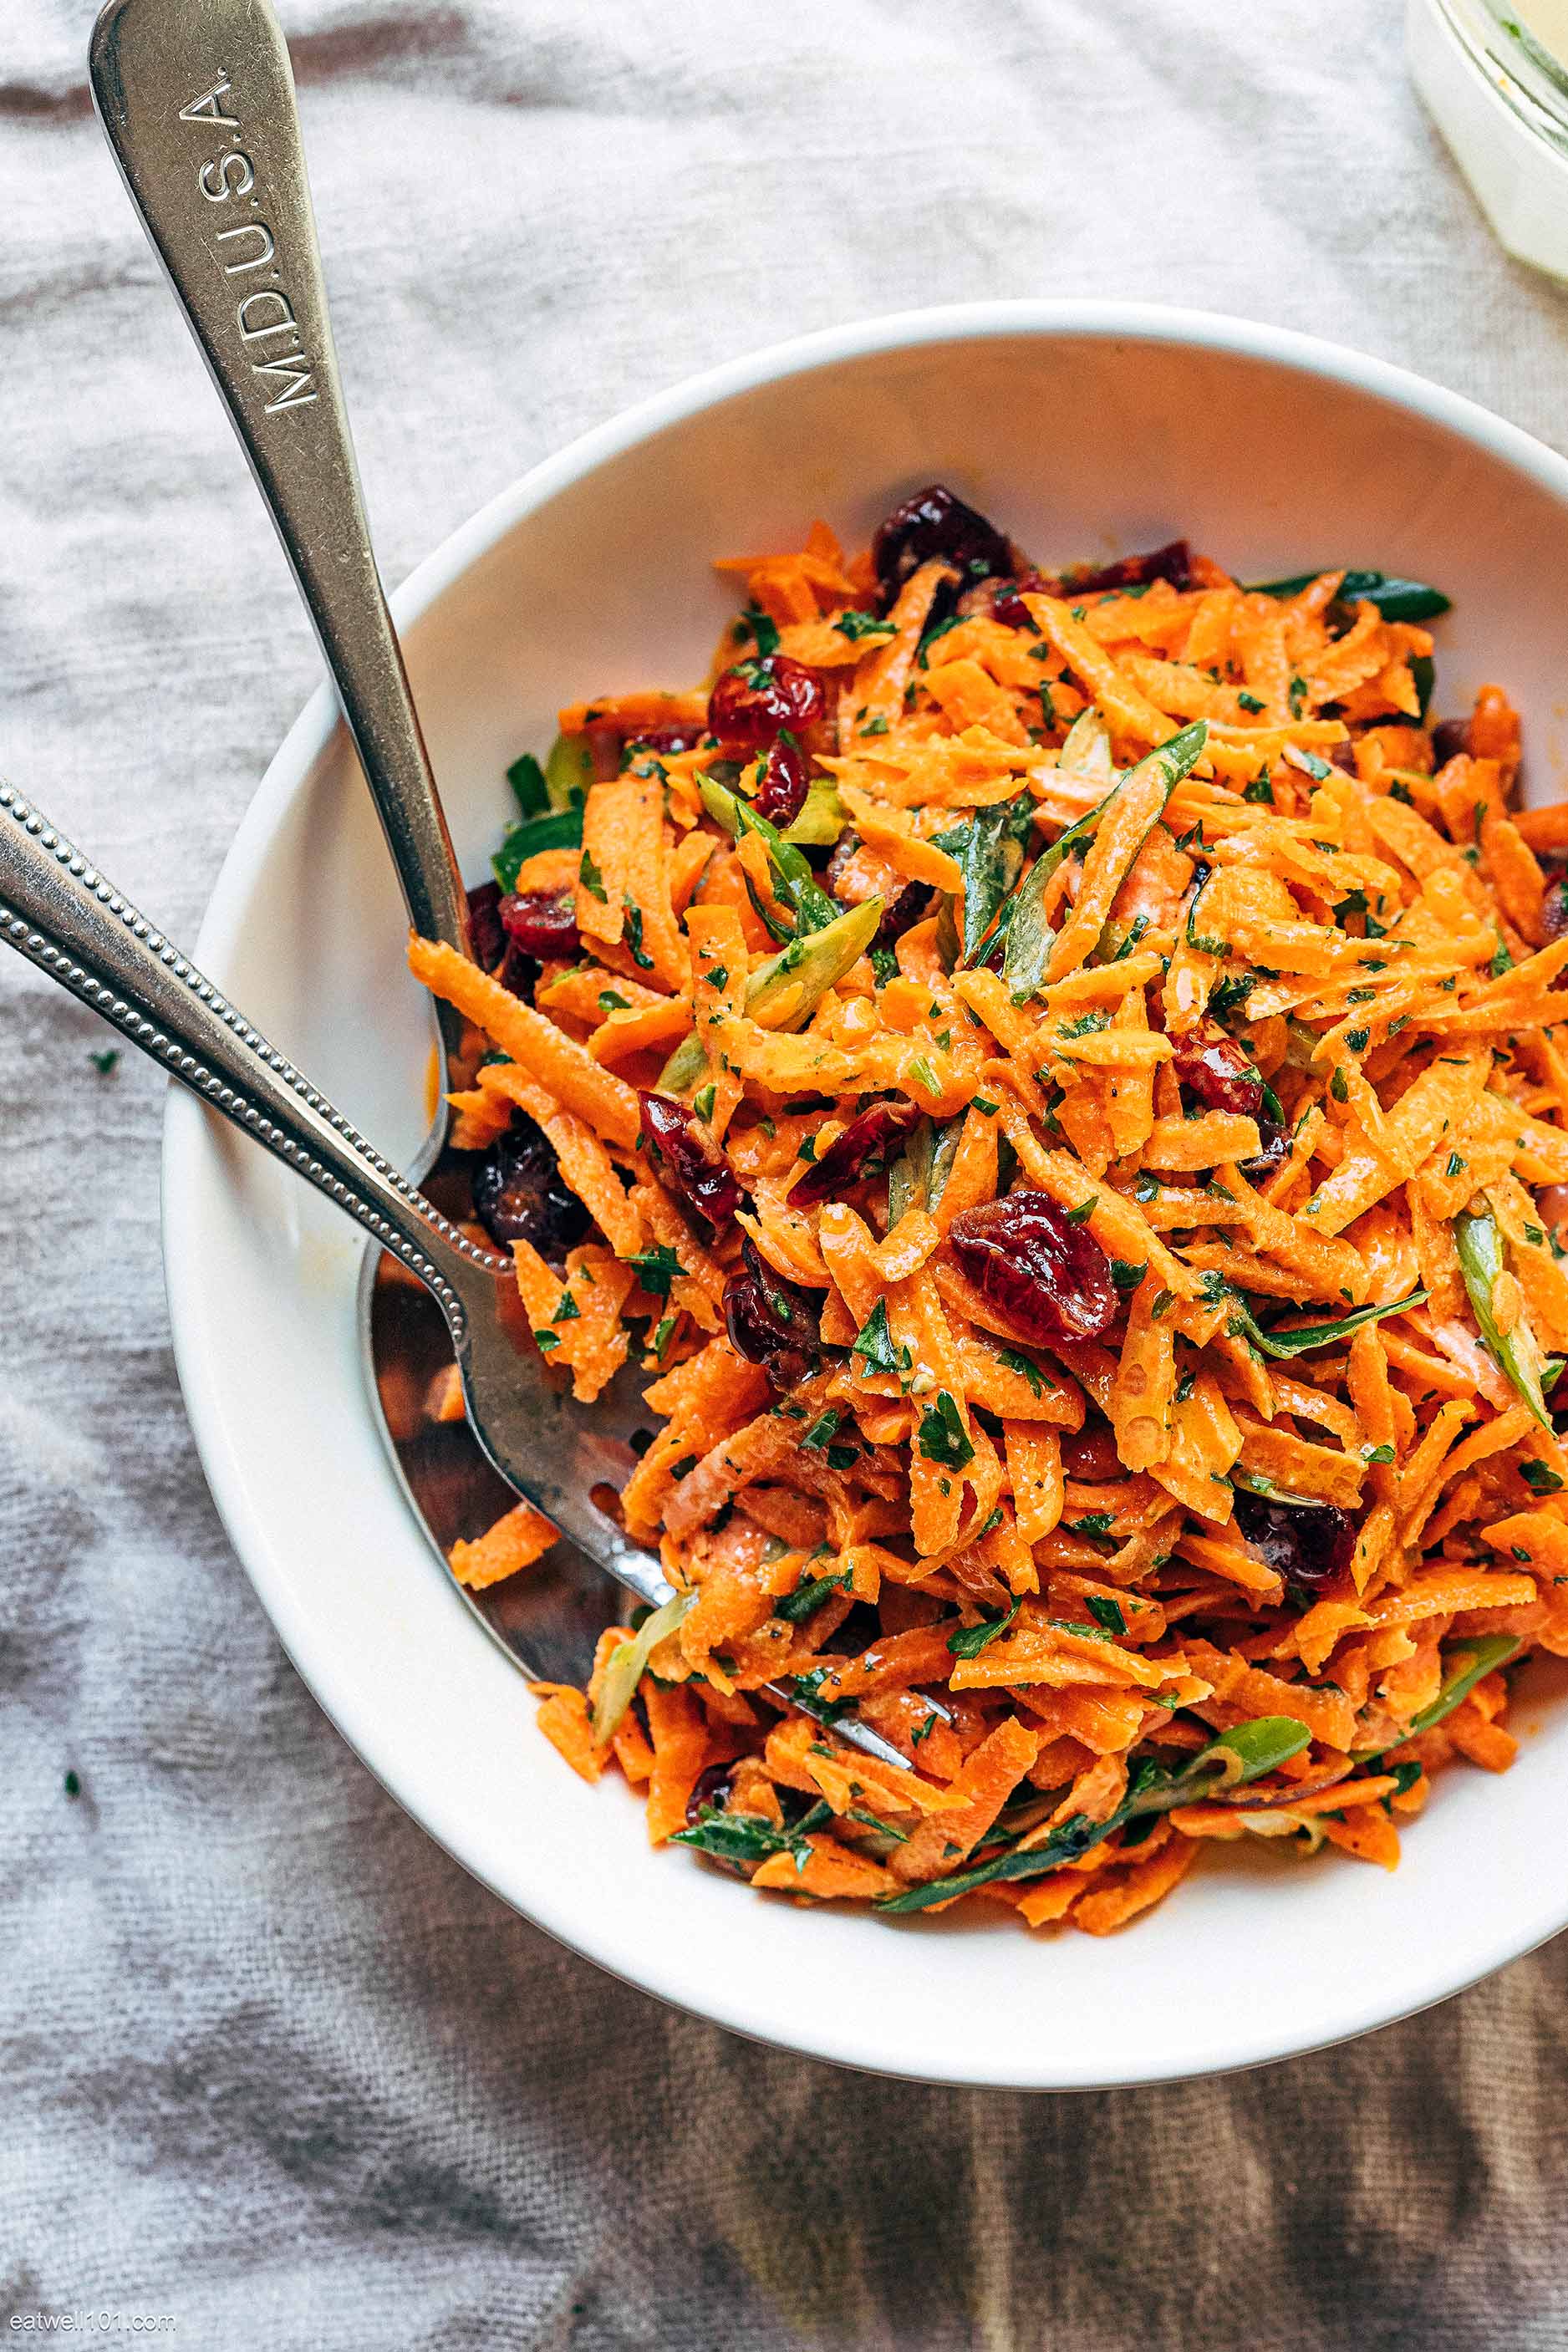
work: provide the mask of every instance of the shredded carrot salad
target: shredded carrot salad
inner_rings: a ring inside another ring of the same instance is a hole
[[[1156,1904],[1209,1842],[1260,1836],[1392,1864],[1439,1766],[1510,1764],[1506,1666],[1536,1647],[1568,1656],[1568,1471],[1547,1400],[1568,1355],[1568,1073],[1563,806],[1518,808],[1519,721],[1493,686],[1464,721],[1429,722],[1436,590],[1364,572],[1245,587],[1184,545],[1053,577],[937,485],[890,514],[868,552],[849,557],[820,521],[799,551],[723,562],[745,595],[705,691],[620,693],[565,709],[551,758],[510,772],[523,810],[474,907],[476,961],[416,939],[413,971],[475,1024],[484,1058],[453,1097],[481,1222],[513,1251],[527,1318],[555,1376],[587,1403],[630,1361],[660,1424],[619,1498],[627,1528],[659,1552],[676,1596],[640,1624],[606,1627],[588,1688],[541,1685],[540,1727],[587,1780],[614,1766],[645,1796],[650,1838],[689,1845],[763,1888],[911,1910],[980,1897],[1101,1935]],[[527,1570],[553,1531],[525,1504],[452,1559],[471,1586]],[[832,1738],[851,1708],[904,1759],[895,1768]]]

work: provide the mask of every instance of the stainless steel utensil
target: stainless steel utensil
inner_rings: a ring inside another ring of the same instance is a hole
[[[247,456],[310,617],[381,818],[415,930],[468,951],[468,904],[372,548],[336,360],[287,46],[268,0],[110,0],[96,23],[89,62],[94,98],[129,194],[167,275]],[[476,1537],[511,1499],[464,1422],[434,1422],[419,1407],[451,1353],[445,1319],[424,1288],[386,1279],[379,1252],[367,1252],[358,1307],[367,1382],[402,1486],[444,1565],[457,1538]],[[465,1596],[473,1612],[530,1674],[581,1680],[616,1598],[594,1562],[563,1541],[534,1574]],[[408,1174],[455,1218],[468,1208],[468,1161],[447,1155],[448,1066],[465,1050],[460,1017],[438,1004],[443,1080],[436,1125]]]
[[[470,1427],[496,1470],[639,1599],[657,1606],[674,1593],[655,1556],[629,1538],[595,1496],[613,1501],[637,1457],[603,1413],[590,1419],[553,1389],[535,1350],[514,1344],[514,1273],[510,1258],[475,1244],[382,1158],[306,1079],[11,786],[0,783],[0,937],[106,1019],[174,1076],[336,1202],[427,1288],[441,1312],[461,1377]],[[836,1727],[836,1736],[898,1765],[904,1759],[871,1728],[850,1719]],[[800,1704],[790,1691],[771,1685],[767,1695],[786,1707]]]
[[[312,621],[371,787],[416,930],[468,952],[468,903],[372,550],[334,352],[288,49],[268,0],[108,0],[95,26],[89,67],[95,100],[131,196],[166,272],[247,455]],[[624,1374],[591,1409],[563,1403],[531,1349],[515,1350],[498,1314],[495,1281],[510,1262],[462,1243],[463,1283],[434,1246],[420,1259],[395,1249],[425,1286],[377,1280],[379,1254],[367,1253],[359,1312],[373,1395],[405,1493],[444,1567],[454,1541],[480,1533],[522,1491],[563,1531],[542,1569],[463,1598],[528,1673],[582,1681],[616,1601],[606,1575],[644,1599],[671,1591],[656,1561],[592,1501],[594,1487],[619,1489],[636,1459],[627,1443],[644,1420],[635,1381]],[[448,1251],[469,1197],[466,1158],[448,1150],[444,1085],[439,1118],[399,1194]],[[456,1346],[468,1412],[468,1423],[435,1422],[419,1406]],[[899,1753],[867,1727],[847,1722],[844,1738],[896,1763]],[[443,1004],[443,1069],[465,1049],[460,1025]],[[475,1316],[474,1268],[482,1268],[488,1314]],[[377,1220],[347,1198],[343,1202],[379,1239]]]

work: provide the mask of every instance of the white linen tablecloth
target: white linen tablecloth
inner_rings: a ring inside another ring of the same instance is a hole
[[[174,2342],[229,2347],[1427,2347],[1481,2352],[1568,2345],[1567,1942],[1436,2011],[1342,2051],[1225,2082],[1057,2100],[937,2092],[847,2075],[742,2044],[610,1982],[510,1915],[425,1839],[343,1748],[285,1661],[216,1523],[182,1412],[169,1353],[157,1235],[161,1083],[134,1055],[100,1077],[93,1020],[11,959],[1,971],[0,1799],[5,1902],[0,1918],[0,2329],[21,2342],[40,2310],[172,2315]],[[714,0],[286,0],[343,362],[383,566],[392,581],[528,464],[641,394],[766,338],[908,304],[1016,294],[1120,294],[1208,306],[1326,332],[1457,385],[1552,442],[1568,440],[1568,310],[1562,292],[1502,257],[1407,87],[1394,1],[796,0],[778,11]],[[120,188],[85,90],[88,0],[8,0],[0,21],[0,653],[5,764],[174,936],[190,940],[224,850],[269,754],[319,674],[312,644],[240,458]]]

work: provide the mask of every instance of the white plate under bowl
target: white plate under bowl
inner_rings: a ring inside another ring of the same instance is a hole
[[[1568,1924],[1568,1874],[1550,1870],[1568,1766],[1568,1707],[1527,1690],[1535,1733],[1506,1779],[1459,1766],[1446,1775],[1392,1877],[1343,1857],[1215,1853],[1159,1911],[1116,1938],[1031,1934],[1002,1914],[900,1922],[752,1895],[683,1853],[648,1851],[640,1807],[619,1782],[585,1787],[539,1736],[523,1683],[442,1577],[393,1481],[360,1377],[355,1327],[356,1231],[317,1195],[176,1089],[169,1106],[164,1171],[168,1284],[178,1369],[202,1459],[227,1529],[292,1660],[358,1754],[441,1844],[521,1912],[619,1976],[731,2028],[830,2060],[939,2082],[1047,2088],[1150,2082],[1272,2060],[1373,2027],[1454,1991]],[[551,740],[557,705],[595,691],[700,677],[731,596],[708,568],[710,557],[795,545],[818,513],[856,544],[894,499],[931,478],[948,479],[1046,562],[1113,554],[1184,534],[1245,578],[1351,562],[1436,581],[1457,602],[1440,628],[1439,709],[1460,712],[1479,681],[1501,680],[1523,709],[1531,796],[1556,796],[1568,593],[1568,464],[1452,394],[1327,343],[1220,318],[1119,304],[1016,303],[910,314],[816,335],[722,368],[596,431],[507,491],[420,568],[394,601],[464,869],[478,878],[507,811],[506,764]],[[274,760],[224,866],[197,947],[204,967],[384,1150],[411,1156],[421,1137],[427,1016],[403,968],[404,918],[372,809],[323,690]]]

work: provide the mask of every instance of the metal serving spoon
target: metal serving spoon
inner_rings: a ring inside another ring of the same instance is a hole
[[[385,833],[415,930],[469,952],[468,903],[372,548],[333,345],[288,47],[268,0],[110,0],[96,23],[89,62],[94,99],[129,193],[167,274],[247,456],[316,632]],[[452,1360],[446,1320],[424,1288],[391,1279],[378,1251],[365,1257],[358,1311],[367,1379],[383,1431],[409,1503],[444,1564],[457,1538],[476,1537],[512,1499],[464,1421],[435,1422],[420,1409],[436,1375]],[[563,1540],[533,1573],[464,1597],[476,1615],[530,1674],[581,1680],[616,1600],[593,1561]],[[451,1217],[469,1208],[468,1160],[448,1151],[447,1069],[465,1051],[461,1017],[437,1004],[442,1082],[437,1122],[408,1174]]]
[[[288,49],[268,0],[108,0],[94,28],[89,67],[95,102],[132,198],[172,284],[247,455],[314,625],[380,815],[415,929],[468,953],[468,903],[372,549],[334,352]],[[469,1209],[468,1159],[448,1148],[446,1074],[466,1045],[458,1016],[438,1004],[443,1083],[437,1122],[405,1181],[368,1151],[366,1159],[441,1248],[386,1245],[425,1285],[376,1278],[387,1261],[368,1251],[360,1288],[360,1324],[372,1393],[404,1492],[443,1565],[458,1538],[477,1536],[523,1491],[563,1533],[538,1568],[463,1600],[529,1674],[581,1681],[616,1601],[607,1576],[646,1601],[672,1591],[655,1560],[592,1497],[624,1484],[637,1457],[627,1442],[646,1420],[634,1379],[625,1374],[593,1408],[568,1407],[508,1330],[518,1320],[510,1260],[470,1245],[450,1222]],[[436,1373],[450,1365],[456,1347],[468,1420],[437,1423],[419,1409]],[[870,1727],[848,1720],[840,1736],[888,1761],[902,1760]],[[382,1213],[328,1185],[379,1239]],[[440,1254],[457,1245],[467,1289]],[[476,1268],[487,1309],[476,1310]]]
[[[607,1572],[644,1601],[657,1606],[674,1596],[655,1556],[627,1537],[598,1496],[612,1504],[636,1461],[626,1425],[600,1411],[591,1420],[552,1387],[532,1347],[517,1344],[519,1319],[512,1260],[473,1243],[365,1142],[333,1107],[9,784],[0,784],[0,936],[169,1070],[174,1077],[339,1204],[428,1290],[440,1312],[459,1371],[473,1434],[509,1488],[526,1496]],[[903,1758],[868,1727],[851,1719],[834,1726],[836,1737],[898,1765]],[[770,1685],[766,1694],[786,1708],[802,1705],[793,1692]]]

